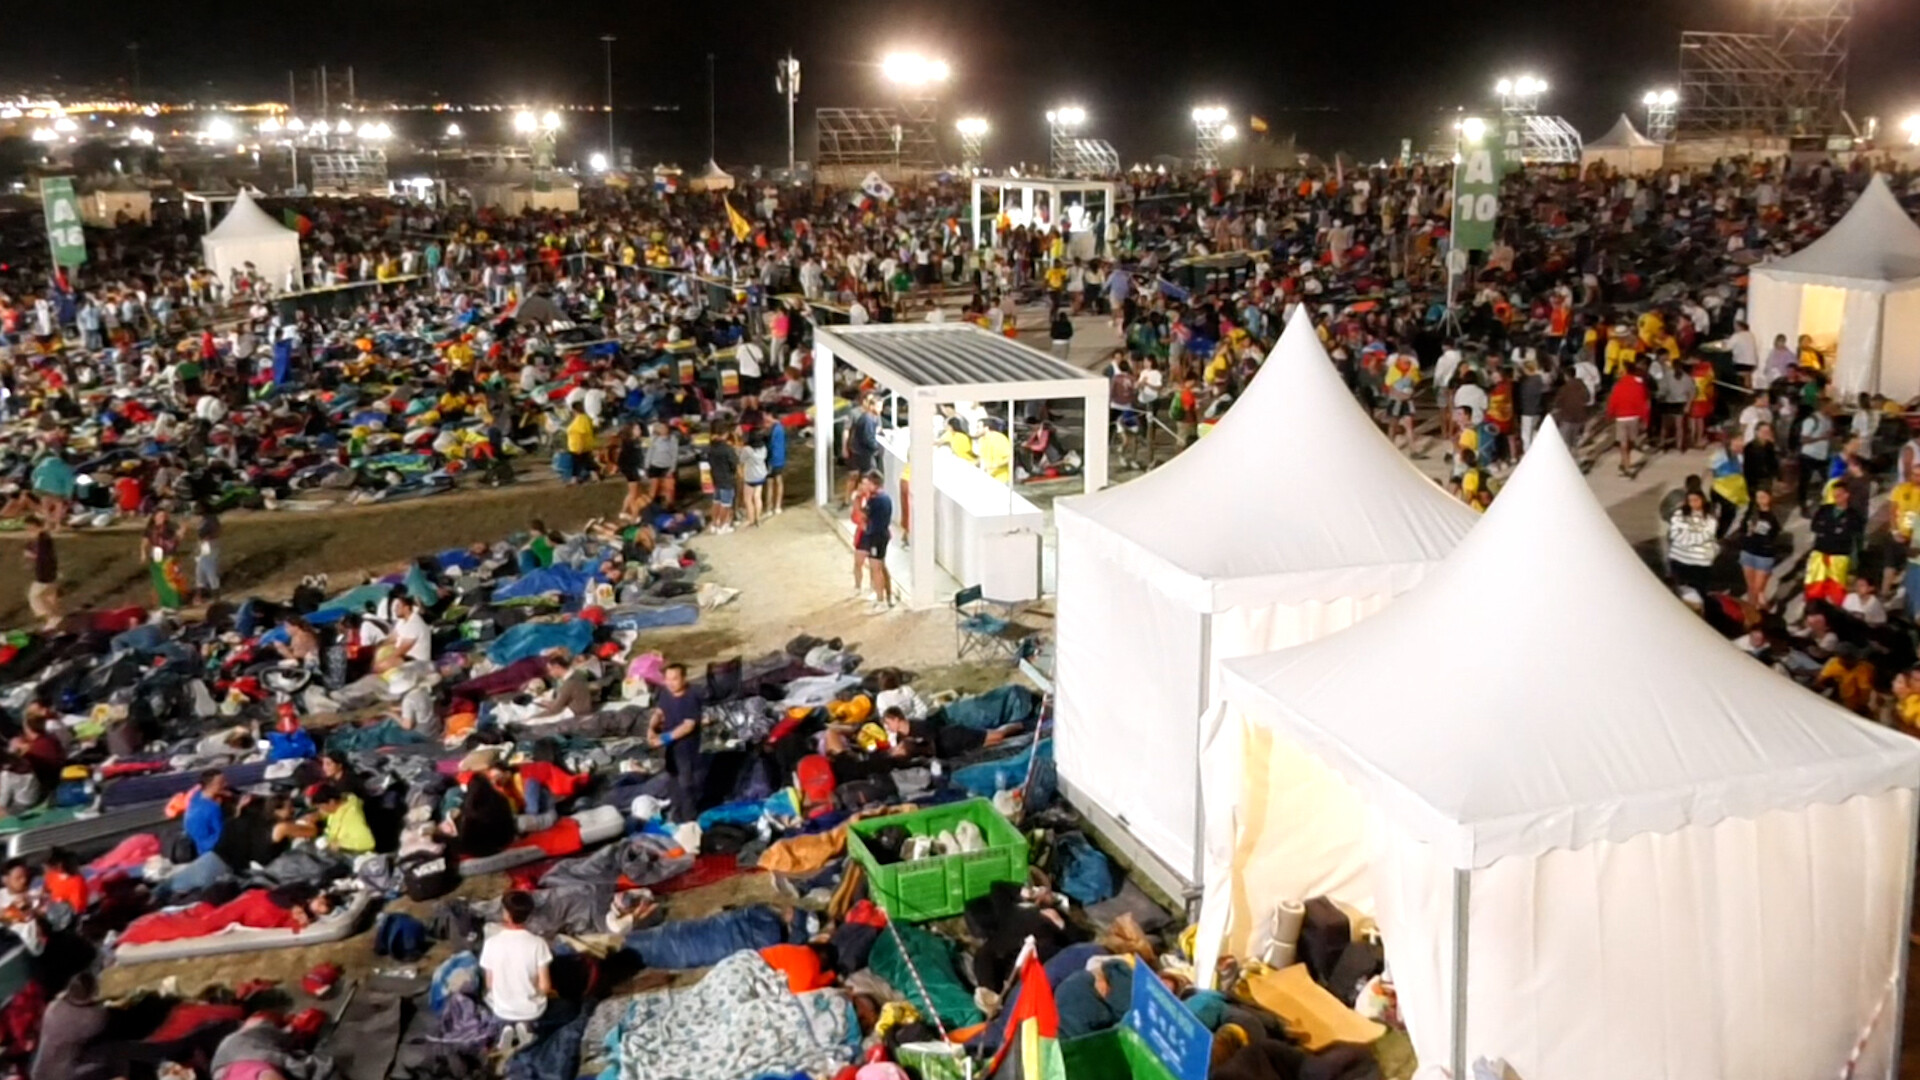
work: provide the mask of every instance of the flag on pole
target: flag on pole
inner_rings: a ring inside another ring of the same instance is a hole
[[[1009,1012],[1005,1040],[985,1075],[996,1076],[1008,1052],[1017,1045],[1019,1049],[1019,1070],[1012,1075],[1012,1080],[1065,1080],[1065,1069],[1058,1041],[1059,1015],[1051,988],[1030,937],[1023,948],[1015,1001]]]
[[[309,234],[313,227],[312,220],[290,208],[283,210],[283,221],[286,227],[294,230],[303,237]]]
[[[753,234],[753,225],[731,204],[730,195],[723,195],[723,202],[726,208],[730,224],[737,241],[744,242]]]

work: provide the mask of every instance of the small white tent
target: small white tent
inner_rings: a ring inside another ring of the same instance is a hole
[[[1642,135],[1625,114],[1621,114],[1613,127],[1598,139],[1584,143],[1581,155],[1582,169],[1587,168],[1597,163],[1604,163],[1615,172],[1626,175],[1638,175],[1658,170],[1663,165],[1665,153],[1662,145]]]
[[[1841,220],[1819,239],[1791,256],[1754,266],[1749,276],[1748,321],[1764,353],[1778,334],[1792,347],[1805,334],[1829,357],[1832,395],[1838,400],[1852,401],[1861,392],[1878,392],[1901,402],[1920,395],[1920,227],[1909,217],[1881,176],[1876,175]]]
[[[233,271],[251,263],[255,272],[275,290],[284,289],[289,279],[298,285],[302,272],[298,233],[275,220],[257,205],[250,193],[243,189],[235,199],[225,216],[202,238],[203,256],[206,265],[224,285]]]
[[[1208,716],[1208,874],[1197,969],[1211,972],[1222,929],[1235,950],[1280,901],[1328,893],[1376,912],[1414,1052],[1429,1066],[1499,1056],[1523,1079],[1794,1080],[1839,1074],[1863,1034],[1877,1032],[1855,1077],[1884,1075],[1887,1034],[1899,1031],[1920,767],[1920,742],[1859,720],[1747,657],[1680,604],[1650,573],[1598,505],[1553,425],[1548,425],[1480,525],[1422,585],[1376,617],[1321,641],[1224,665],[1220,708]],[[1215,818],[1212,800],[1245,793],[1237,815]]]
[[[1200,883],[1199,721],[1210,699],[1217,662],[1311,640],[1367,617],[1413,585],[1466,534],[1477,516],[1423,475],[1382,436],[1341,381],[1303,308],[1295,314],[1266,363],[1215,429],[1163,467],[1122,486],[1055,504],[1058,545],[1056,753],[1069,798],[1106,830],[1121,829],[1186,887]]]
[[[723,192],[733,190],[736,185],[735,178],[719,166],[714,161],[710,160],[700,175],[690,180],[687,185],[689,191],[698,192]]]

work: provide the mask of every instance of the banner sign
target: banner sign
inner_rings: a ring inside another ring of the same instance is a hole
[[[41,189],[49,243],[56,265],[71,268],[84,264],[87,259],[84,233],[78,200],[70,177],[49,177],[42,180]]]
[[[1524,117],[1507,112],[1502,117],[1499,129],[1502,144],[1500,162],[1500,173],[1502,177],[1521,171],[1524,166]]]
[[[1485,251],[1491,247],[1499,208],[1499,176],[1497,172],[1495,150],[1483,145],[1465,145],[1460,146],[1460,160],[1455,170],[1451,248],[1461,251]]]
[[[1213,1039],[1207,1028],[1166,988],[1157,975],[1144,964],[1135,964],[1130,1007],[1122,1023],[1138,1035],[1147,1048],[1176,1080],[1207,1080]]]

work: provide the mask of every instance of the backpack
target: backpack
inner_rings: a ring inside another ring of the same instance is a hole
[[[433,852],[418,853],[404,858],[399,865],[402,881],[402,890],[409,900],[420,902],[438,899],[452,892],[459,884],[461,879],[456,861],[443,850]]]
[[[1055,889],[1083,906],[1099,903],[1110,898],[1115,892],[1112,869],[1107,857],[1090,843],[1085,836],[1077,832],[1062,833],[1055,839]]]
[[[830,762],[826,756],[814,753],[800,759],[796,767],[796,783],[800,790],[803,814],[813,818],[834,808],[836,783]]]
[[[377,956],[389,957],[403,963],[413,962],[425,955],[429,948],[429,938],[426,926],[413,916],[402,913],[390,912],[381,916],[375,933],[375,952]]]

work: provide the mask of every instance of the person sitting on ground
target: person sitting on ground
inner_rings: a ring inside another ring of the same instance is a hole
[[[348,855],[371,853],[377,845],[368,824],[363,803],[358,795],[343,792],[324,784],[313,792],[310,800],[317,812],[308,818],[308,824],[323,826],[323,836],[330,848]]]
[[[472,858],[488,857],[502,851],[513,842],[517,835],[514,806],[494,784],[485,770],[478,770],[471,775],[466,783],[460,805],[447,822],[458,854]]]
[[[27,1071],[28,1080],[112,1080],[121,1074],[109,1064],[89,1055],[105,1042],[111,1021],[109,1010],[100,1000],[97,978],[91,971],[82,971],[72,977],[63,991],[49,1004],[41,1020],[38,1045]]]
[[[873,700],[874,709],[884,716],[889,711],[897,708],[910,720],[918,720],[927,716],[928,706],[912,687],[904,683],[899,672],[890,669],[880,671],[876,678],[879,689]]]
[[[1816,691],[1827,692],[1842,706],[1859,715],[1867,716],[1873,703],[1875,670],[1873,664],[1866,659],[1863,650],[1851,643],[1842,642],[1833,657],[1827,661],[1813,680],[1812,686]]]
[[[547,676],[552,688],[547,695],[535,703],[534,711],[524,719],[529,723],[566,717],[585,717],[596,711],[590,673],[584,667],[575,667],[565,652],[554,652],[545,658]]]
[[[545,940],[525,928],[535,908],[533,897],[523,890],[513,890],[502,898],[503,928],[485,942],[478,959],[485,983],[485,1004],[497,1019],[508,1025],[530,1025],[540,1020],[546,1012],[553,993],[551,978],[552,950]]]
[[[226,810],[223,800],[227,790],[227,780],[219,769],[209,769],[202,773],[198,787],[189,795],[182,819],[182,828],[194,845],[197,853],[204,856],[214,851],[220,840],[226,824]]]
[[[0,750],[0,817],[8,817],[24,813],[34,808],[44,801],[45,795],[30,764],[23,756]]]

